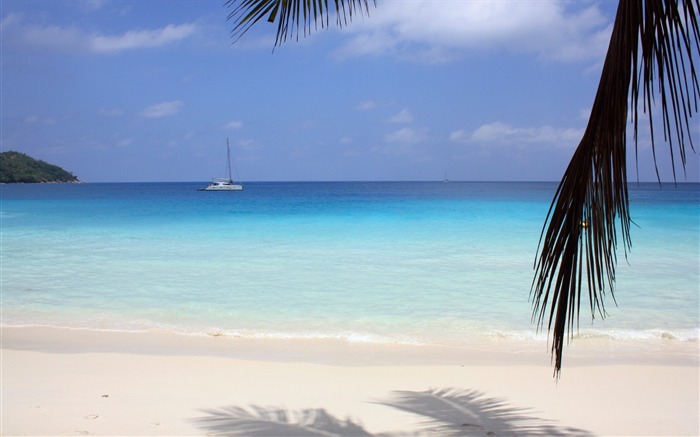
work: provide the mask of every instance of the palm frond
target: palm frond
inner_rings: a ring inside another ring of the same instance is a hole
[[[306,37],[313,30],[318,30],[319,25],[323,28],[328,27],[330,23],[330,16],[333,11],[336,15],[336,24],[341,27],[351,21],[354,16],[358,15],[369,14],[369,0],[333,0],[329,6],[329,0],[227,0],[225,6],[232,8],[227,18],[234,23],[232,34],[235,41],[239,39],[254,25],[262,19],[266,19],[271,23],[277,22],[277,33],[275,46],[279,46],[286,41],[289,36],[294,36],[298,39],[301,30]],[[377,0],[372,0],[375,6]]]
[[[564,339],[570,340],[579,319],[582,291],[587,290],[591,314],[606,317],[604,297],[608,291],[614,300],[615,271],[617,260],[617,230],[621,233],[625,256],[631,247],[629,205],[627,188],[626,137],[629,104],[634,128],[635,151],[637,147],[639,97],[641,93],[644,113],[648,111],[651,137],[654,145],[654,120],[651,113],[655,95],[659,94],[663,123],[664,140],[669,143],[672,159],[675,147],[685,168],[687,146],[694,150],[691,136],[690,118],[698,109],[699,88],[693,58],[699,51],[698,0],[655,0],[620,0],[610,43],[587,128],[557,189],[542,231],[531,291],[533,302],[533,319],[541,328],[548,317],[548,329],[552,336],[552,349],[556,377],[561,373]]]

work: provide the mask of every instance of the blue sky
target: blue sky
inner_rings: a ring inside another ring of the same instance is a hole
[[[559,180],[583,132],[592,105],[617,3],[613,1],[502,0],[402,1],[379,0],[377,9],[345,26],[322,29],[273,49],[276,26],[261,23],[233,45],[224,0],[49,0],[2,0],[0,13],[2,37],[2,105],[0,143],[2,150],[17,150],[64,167],[87,182],[152,181],[205,181],[224,174],[226,138],[230,140],[236,166],[243,181],[346,180],[441,180],[445,172],[452,180]],[[640,141],[639,179],[656,180],[646,128]],[[679,181],[699,181],[699,157],[691,153],[686,178],[679,169]],[[665,148],[658,153],[662,180],[673,181]],[[630,179],[636,179],[633,148],[630,143]],[[698,124],[695,118],[693,135],[698,146]]]

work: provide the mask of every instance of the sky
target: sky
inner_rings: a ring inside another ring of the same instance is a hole
[[[0,149],[19,151],[62,167],[88,182],[204,181],[225,175],[227,139],[241,181],[418,180],[559,181],[581,137],[595,96],[617,3],[611,0],[378,0],[377,6],[341,28],[333,24],[293,38],[273,50],[277,26],[262,21],[237,41],[231,35],[230,9],[223,0],[4,0],[0,1],[1,63]],[[633,143],[629,142],[629,180],[657,181],[647,128],[641,125],[637,167]],[[685,173],[677,164],[677,181],[700,182],[700,157],[691,151]],[[674,181],[667,146],[657,138],[657,158],[662,181]],[[700,145],[698,116],[691,121],[696,148]]]

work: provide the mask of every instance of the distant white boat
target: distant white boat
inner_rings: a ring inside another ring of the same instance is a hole
[[[242,191],[244,187],[240,184],[236,184],[233,182],[231,170],[231,158],[229,142],[227,137],[227,147],[228,169],[228,178],[213,178],[211,183],[206,187],[197,189],[200,191]]]
[[[444,181],[446,183],[451,181],[448,179],[447,172],[445,172],[443,180],[443,183]]]

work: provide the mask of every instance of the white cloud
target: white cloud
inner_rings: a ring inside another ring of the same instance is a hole
[[[395,123],[407,123],[412,122],[414,118],[412,114],[408,108],[404,108],[398,113],[390,117],[389,121]]]
[[[171,24],[161,28],[150,30],[132,30],[118,36],[92,36],[90,43],[90,48],[97,53],[112,53],[132,49],[160,47],[186,38],[194,32],[196,28],[194,24],[171,25]]]
[[[130,30],[122,34],[109,36],[93,33],[88,33],[74,26],[66,27],[52,25],[42,26],[24,24],[22,14],[9,14],[0,21],[0,29],[3,33],[3,45],[25,49],[36,49],[63,52],[83,52],[99,54],[109,54],[129,50],[160,47],[183,40],[193,35],[197,28],[195,24],[189,23],[177,25],[171,24],[155,29]]]
[[[182,101],[170,101],[156,104],[148,107],[144,109],[139,113],[142,117],[151,118],[159,118],[169,116],[176,114],[181,110],[184,105]]]
[[[363,101],[358,103],[355,109],[360,110],[369,110],[374,108],[378,105],[372,100],[365,100]]]
[[[81,31],[74,27],[46,26],[27,26],[23,25],[23,15],[18,13],[10,13],[0,21],[0,31],[2,31],[3,47],[15,47],[22,49],[29,47],[32,48],[40,48],[51,51],[76,51],[85,50],[85,36]]]
[[[224,126],[225,129],[233,129],[231,130],[240,129],[243,127],[243,122],[239,120],[234,120],[232,121],[231,121]]]
[[[353,23],[342,30],[352,38],[336,53],[340,58],[372,54],[391,54],[400,58],[432,63],[445,62],[457,57],[466,50],[498,50],[535,53],[544,58],[565,61],[584,59],[598,59],[604,55],[611,30],[611,17],[605,17],[597,5],[582,5],[564,0],[512,1],[478,0],[462,1],[440,0],[416,0],[408,2],[401,1],[383,2],[370,12],[371,16],[367,19]]]
[[[575,147],[580,140],[583,134],[583,130],[570,128],[556,128],[551,126],[535,127],[515,127],[503,122],[496,122],[488,124],[482,125],[470,133],[464,130],[458,130],[451,133],[450,140],[454,142],[520,146],[529,144],[552,145],[562,147]]]
[[[415,130],[411,128],[406,127],[395,131],[388,134],[384,136],[384,142],[390,143],[415,144],[421,142],[426,137],[424,132]]]
[[[19,24],[22,18],[22,15],[18,13],[10,13],[0,20],[0,31],[4,32]]]
[[[468,142],[469,140],[469,135],[466,130],[461,130],[453,131],[450,135],[450,141],[457,142]]]

